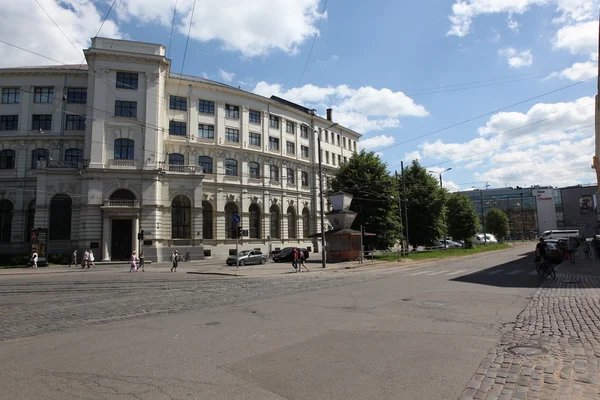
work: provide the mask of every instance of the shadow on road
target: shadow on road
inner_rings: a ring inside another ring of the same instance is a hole
[[[535,264],[531,253],[525,253],[526,257],[472,273],[452,279],[452,281],[478,284],[483,285],[501,287],[530,288],[536,288],[540,286],[541,282],[537,274],[530,274],[535,271]]]

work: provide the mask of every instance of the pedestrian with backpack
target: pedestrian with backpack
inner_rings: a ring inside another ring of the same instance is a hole
[[[39,267],[37,266],[38,260],[38,256],[37,252],[33,252],[31,259],[32,268],[36,269]]]
[[[305,254],[303,250],[299,250],[299,258],[298,269],[300,273],[303,266],[306,270],[306,272],[309,272],[309,270],[305,264]]]

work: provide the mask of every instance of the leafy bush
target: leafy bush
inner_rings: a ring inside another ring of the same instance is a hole
[[[54,264],[64,265],[65,264],[69,264],[70,260],[69,256],[61,253],[57,254],[50,254],[48,257],[48,262]]]
[[[464,242],[464,248],[471,249],[469,248],[473,248],[473,242],[472,238],[467,238]]]
[[[21,265],[25,266],[30,264],[30,256],[28,255],[14,255],[10,260],[10,264],[13,265]]]

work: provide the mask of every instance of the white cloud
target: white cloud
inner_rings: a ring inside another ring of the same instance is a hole
[[[79,51],[74,48],[42,10],[39,6],[32,2],[14,1],[2,1],[2,22],[0,26],[0,37],[13,44],[66,63],[79,64],[84,60],[82,50],[90,46],[90,38],[96,35],[104,17],[96,7],[93,1],[87,0],[40,0],[40,3],[61,28]],[[57,63],[0,43],[0,67],[17,66],[50,65]],[[118,38],[122,36],[117,25],[109,18],[103,25],[100,36]]]
[[[510,16],[523,14],[534,6],[542,6],[553,5],[559,16],[555,21],[561,23],[565,23],[582,21],[594,18],[598,8],[599,0],[490,0],[456,0],[452,7],[452,14],[448,17],[452,25],[446,35],[451,36],[465,37],[470,31],[473,19],[481,15],[503,13],[508,13]]]
[[[570,67],[567,68],[560,72],[556,72],[551,74],[549,78],[553,77],[557,77],[574,81],[580,81],[592,78],[597,74],[597,62],[588,61],[588,62],[575,63]]]
[[[514,32],[515,34],[519,32],[519,23],[513,18],[512,14],[509,14],[509,16],[507,20],[507,24],[508,28]]]
[[[391,145],[395,143],[395,138],[391,136],[381,135],[369,138],[363,139],[358,142],[360,149],[364,149],[368,151],[378,148],[382,147],[386,147]]]
[[[405,154],[403,161],[407,162],[411,162],[414,160],[418,160],[422,158],[420,152],[418,151],[414,151]]]
[[[234,79],[235,75],[235,73],[231,72],[227,72],[221,69],[219,69],[219,74],[222,79],[226,82],[229,83]]]
[[[457,184],[451,181],[448,181],[442,180],[443,184],[443,188],[448,190],[450,192],[456,192],[460,190],[460,186]]]
[[[206,72],[202,72],[201,76],[203,77],[201,78],[208,79],[209,79],[209,77],[207,73]]]
[[[533,57],[530,50],[526,50],[520,52],[513,48],[510,47],[499,50],[499,54],[506,56],[509,66],[516,69],[533,65]]]
[[[597,52],[598,44],[598,21],[588,21],[562,27],[557,32],[553,40],[553,44],[554,48],[567,50],[572,54],[593,54]]]
[[[321,15],[318,9],[320,0],[256,0],[250,1],[228,0],[203,0],[196,3],[190,37],[203,42],[218,40],[225,50],[241,52],[245,57],[263,56],[277,50],[292,54],[296,53],[298,46],[319,33],[316,26],[319,20],[327,18],[327,14]],[[120,0],[118,9],[120,17],[130,19],[134,18],[144,23],[158,22],[169,29],[171,25],[175,0]],[[187,35],[191,15],[192,1],[183,2],[179,1],[177,8],[176,28],[180,34]]]
[[[262,81],[256,84],[253,92],[268,97],[275,95],[296,103],[324,111],[324,109],[330,107],[334,109],[334,120],[342,125],[360,132],[376,131],[400,126],[399,116],[416,116],[421,117],[430,115],[424,106],[417,104],[409,97],[402,92],[395,92],[387,88],[377,89],[370,87],[363,87],[355,89],[345,85],[321,87],[310,84],[297,88],[286,89],[280,84],[272,84]]]

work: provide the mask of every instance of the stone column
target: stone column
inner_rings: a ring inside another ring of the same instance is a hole
[[[102,261],[110,261],[110,257],[111,235],[111,221],[109,217],[103,215],[102,224]]]
[[[139,255],[139,251],[140,247],[139,246],[140,242],[138,239],[138,235],[140,228],[139,229],[140,224],[140,220],[139,215],[135,217],[134,217],[132,222],[133,224],[132,246],[132,251],[134,251],[138,252],[138,257]]]

